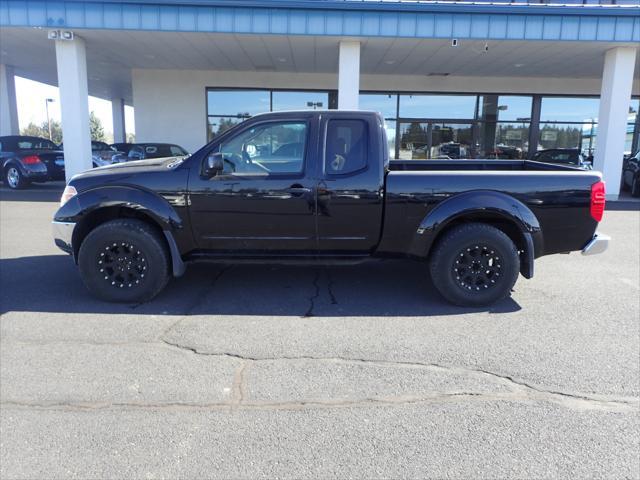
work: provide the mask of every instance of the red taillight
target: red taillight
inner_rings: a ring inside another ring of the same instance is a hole
[[[34,164],[41,163],[39,156],[35,155],[30,155],[32,156],[27,156],[22,158],[22,163],[28,165],[32,165]]]
[[[602,220],[605,208],[605,182],[599,181],[591,186],[591,194],[590,213],[593,219],[599,222]]]

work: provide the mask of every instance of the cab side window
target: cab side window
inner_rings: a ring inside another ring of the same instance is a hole
[[[341,175],[353,173],[364,169],[367,165],[367,156],[368,138],[367,123],[362,120],[337,119],[328,121],[326,140],[325,159],[325,172],[329,175]]]
[[[228,174],[244,175],[297,174],[303,172],[307,135],[307,123],[302,121],[286,121],[259,124],[244,131],[220,145],[220,152],[224,154],[224,168],[223,173]]]

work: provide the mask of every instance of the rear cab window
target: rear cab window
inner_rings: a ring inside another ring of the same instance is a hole
[[[367,168],[368,148],[368,125],[365,120],[357,119],[330,119],[327,125],[324,165],[326,175],[343,175],[350,174],[361,171]]]

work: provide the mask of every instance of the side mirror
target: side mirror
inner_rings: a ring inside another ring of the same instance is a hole
[[[222,152],[217,152],[208,156],[205,163],[204,174],[207,178],[213,177],[223,171],[224,167],[224,156]]]

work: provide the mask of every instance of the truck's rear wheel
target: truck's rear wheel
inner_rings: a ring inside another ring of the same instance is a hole
[[[121,219],[107,222],[100,225],[90,232],[81,244],[78,256],[80,274],[85,285],[92,294],[104,300],[114,302],[140,302],[149,300],[158,294],[169,280],[169,257],[166,246],[158,233],[150,226],[142,221],[134,219]]]
[[[444,298],[450,302],[462,306],[486,306],[508,296],[517,279],[520,267],[518,252],[515,245],[505,233],[498,229],[489,225],[480,223],[471,223],[455,227],[444,235],[437,244],[431,258],[430,270],[434,285]]]

